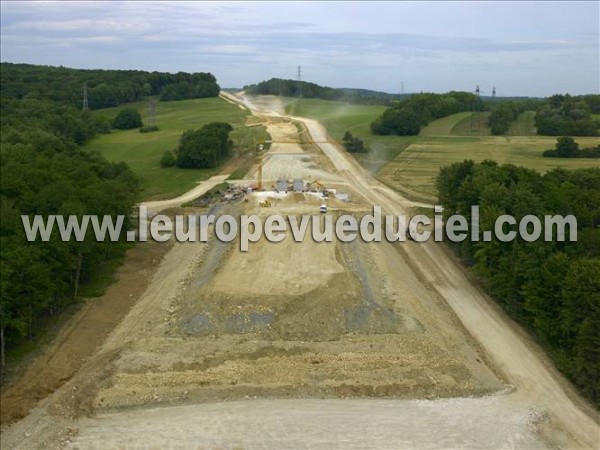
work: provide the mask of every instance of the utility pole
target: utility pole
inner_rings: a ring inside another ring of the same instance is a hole
[[[88,96],[87,83],[84,83],[83,86],[83,105],[82,110],[85,111],[89,109],[88,98]]]
[[[475,112],[476,106],[475,106],[478,101],[480,93],[480,88],[478,84],[475,91],[476,97],[473,101],[472,108],[472,112],[470,124],[470,130],[471,134],[472,134],[474,130]]]
[[[301,67],[302,66],[298,65],[297,70],[298,92],[298,95],[300,99],[302,96],[302,90],[301,71]]]

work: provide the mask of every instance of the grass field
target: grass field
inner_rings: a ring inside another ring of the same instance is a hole
[[[340,141],[347,130],[362,139],[370,150],[367,154],[354,154],[362,165],[374,173],[381,169],[386,163],[394,158],[416,140],[416,136],[375,136],[370,133],[370,124],[385,111],[386,107],[377,105],[352,105],[341,102],[313,99],[293,99],[285,98],[285,110],[287,114],[295,115],[317,119],[325,126],[332,137]]]
[[[471,117],[472,113],[470,112],[461,112],[434,121],[422,129],[419,135],[422,136],[446,136],[450,135],[459,122],[460,123],[466,119]]]
[[[216,121],[228,122],[233,126],[232,139],[237,147],[245,148],[250,146],[258,139],[265,136],[264,127],[243,127],[248,112],[219,98],[200,99],[157,103],[156,112],[156,122],[160,131],[151,133],[140,133],[138,129],[122,131],[114,131],[107,135],[100,135],[85,146],[86,150],[99,152],[111,161],[125,161],[140,178],[143,188],[142,199],[154,199],[171,198],[181,194],[192,188],[197,182],[208,178],[221,170],[219,167],[214,169],[194,169],[160,168],[160,159],[165,151],[175,148],[182,132],[188,129],[199,128],[206,123]],[[148,102],[140,102],[91,112],[95,115],[112,119],[121,108],[133,107],[142,113],[145,122],[148,114]]]
[[[456,136],[487,136],[491,135],[490,129],[487,125],[487,120],[489,116],[490,112],[475,112],[473,113],[466,113],[464,117],[453,126],[450,134]]]
[[[511,136],[537,136],[537,131],[535,125],[535,111],[525,111],[518,116],[516,120],[512,123],[509,130],[507,134]]]
[[[358,155],[357,159],[366,167],[372,170],[382,181],[412,197],[435,201],[435,180],[440,167],[467,159],[478,161],[489,159],[502,163],[511,163],[544,172],[559,167],[570,169],[600,166],[599,160],[591,159],[570,159],[542,158],[542,151],[555,147],[556,137],[536,136],[534,126],[535,114],[532,110],[522,113],[512,125],[506,136],[492,136],[486,124],[488,112],[478,113],[465,112],[452,115],[433,122],[423,129],[419,136],[374,136],[370,134],[369,125],[386,108],[377,106],[350,105],[339,102],[311,99],[287,99],[286,112],[317,119],[325,125],[333,138],[340,139],[347,130],[363,139],[371,150],[368,156]],[[582,148],[600,144],[600,138],[575,138]]]
[[[487,120],[489,116],[490,112],[462,112],[445,117],[432,122],[421,130],[420,136],[490,136],[491,132],[487,124]],[[511,136],[536,136],[535,119],[535,111],[526,111],[518,116],[518,118],[512,123],[510,128],[506,135]]]
[[[559,167],[570,169],[600,166],[600,161],[592,159],[571,159],[545,158],[541,156],[544,150],[554,148],[557,138],[542,136],[506,136],[460,137],[448,136],[450,137],[421,137],[393,160],[384,166],[378,174],[379,178],[391,186],[413,197],[431,200],[436,199],[435,179],[441,167],[467,159],[478,161],[488,159],[503,163],[509,163],[530,168],[543,172]],[[582,137],[575,140],[583,147],[588,147],[600,143],[600,138]]]

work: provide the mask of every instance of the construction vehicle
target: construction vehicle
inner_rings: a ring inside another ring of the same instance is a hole
[[[324,185],[318,180],[313,180],[315,181],[309,182],[306,185],[306,189],[307,191],[316,192],[319,190],[324,191],[325,189]],[[315,190],[314,185],[318,186],[317,187]]]
[[[271,200],[266,199],[264,200],[259,202],[259,206],[262,207],[271,207],[272,205],[270,201]]]

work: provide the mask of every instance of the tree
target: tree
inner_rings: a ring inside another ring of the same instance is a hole
[[[24,64],[1,63],[0,72],[3,99],[34,98],[48,100],[80,109],[81,105],[82,84],[86,84],[88,88],[89,108],[94,109],[112,107],[139,100],[148,95],[159,95],[165,86],[180,83],[190,83],[194,88],[193,96],[218,96],[219,87],[214,76],[209,73],[168,73],[121,70],[91,70],[71,69],[63,67],[39,66]]]
[[[81,289],[106,262],[122,255],[127,244],[123,242],[96,242],[91,233],[81,242],[64,242],[54,234],[48,242],[29,242],[25,237],[21,216],[48,215],[74,215],[80,218],[83,214],[122,215],[126,217],[123,225],[127,230],[130,214],[139,192],[137,179],[124,163],[110,163],[98,154],[84,151],[79,146],[98,132],[97,122],[88,112],[44,98],[13,99],[3,97],[0,105],[2,116],[0,137],[2,150],[0,154],[0,339],[0,352],[9,351],[24,337],[34,337],[39,327],[39,318],[58,313],[74,302]]]
[[[374,134],[387,135],[417,135],[420,131],[422,125],[417,113],[413,110],[408,108],[390,108],[384,112],[382,116],[374,121],[371,125],[371,130]]]
[[[113,121],[113,127],[119,129],[129,129],[138,128],[143,125],[141,115],[138,111],[132,108],[123,108],[117,115]]]
[[[168,151],[165,151],[161,159],[160,164],[162,168],[170,167],[174,166],[176,162],[175,158],[173,154],[170,150],[166,150]]]
[[[564,135],[579,136],[597,136],[600,123],[592,119],[591,115],[592,111],[592,107],[596,108],[597,96],[590,96],[574,97],[568,95],[555,95],[550,98],[546,107],[539,110],[536,116],[536,125],[538,134],[556,136]]]
[[[387,109],[382,115],[371,124],[371,130],[373,134],[388,135],[415,135],[419,133],[421,127],[426,125],[431,121],[455,113],[475,109],[482,110],[484,106],[481,100],[471,93],[453,91],[446,94],[425,93],[412,95],[396,104],[391,108]]]
[[[437,181],[438,195],[446,216],[458,213],[468,218],[470,206],[476,204],[480,205],[481,231],[493,229],[496,219],[503,214],[513,215],[518,223],[525,215],[532,214],[542,219],[543,214],[573,214],[577,218],[578,242],[526,242],[518,238],[508,244],[497,240],[450,243],[451,248],[472,267],[481,278],[489,294],[515,319],[534,332],[556,362],[558,366],[596,405],[600,405],[600,337],[597,331],[600,325],[600,168],[583,169],[572,171],[557,169],[543,175],[535,171],[512,165],[500,165],[489,161],[476,164],[471,160],[441,168]],[[560,146],[568,152],[574,151],[571,138],[562,138]]]
[[[343,138],[343,145],[348,152],[357,153],[363,153],[367,151],[364,145],[364,143],[361,139],[357,137],[352,135],[349,131],[346,131]]]
[[[184,168],[210,168],[214,167],[225,158],[229,156],[233,144],[229,139],[229,134],[233,129],[230,124],[219,122],[212,122],[196,130],[189,130],[183,133],[180,139],[178,148],[176,152],[176,166]]]
[[[578,145],[573,138],[568,136],[558,137],[556,145],[556,150],[557,156],[562,157],[575,157],[579,151]]]

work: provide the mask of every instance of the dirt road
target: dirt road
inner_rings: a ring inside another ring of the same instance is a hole
[[[229,174],[221,175],[214,176],[207,180],[199,182],[197,186],[178,197],[173,199],[152,201],[145,202],[140,205],[147,207],[149,215],[154,215],[166,209],[178,206],[186,202],[188,202],[197,198],[212,188],[226,180],[229,176]]]
[[[430,241],[422,244],[406,243],[398,246],[423,276],[449,304],[470,333],[481,343],[494,362],[517,389],[513,396],[517,401],[529,403],[546,411],[557,421],[558,425],[573,436],[580,445],[596,449],[600,441],[600,428],[598,424],[598,414],[582,401],[569,383],[554,369],[535,343],[529,338],[479,290],[475,287],[455,261],[440,244]],[[347,157],[338,146],[329,142],[325,129],[315,120],[297,117],[293,119],[304,121],[316,143],[331,160],[340,174],[346,177],[358,192],[374,204],[379,205],[389,214],[402,214],[410,204],[397,193],[373,179],[356,161]],[[269,114],[277,114],[278,107],[269,110]]]
[[[246,254],[236,251],[236,242],[176,243],[158,266],[144,293],[96,353],[67,383],[2,435],[3,448],[137,448],[151,445],[162,448],[265,448],[441,448],[594,448],[599,430],[594,415],[544,359],[538,348],[473,285],[443,247],[434,244],[292,243],[287,239],[276,244],[258,240]],[[329,199],[330,214],[363,213],[376,203],[395,215],[419,204],[405,199],[376,181],[332,142],[323,127],[313,120],[294,118],[303,121],[319,148],[317,157],[329,158],[330,173],[356,193],[350,203]],[[275,194],[262,191],[246,201],[222,206],[221,214],[314,214],[322,200],[311,193]],[[280,119],[281,105],[273,98],[241,99],[257,115]],[[177,200],[147,204],[153,214],[192,197],[222,180],[215,177]],[[282,164],[272,172],[286,170],[289,153],[273,152]],[[277,139],[291,143],[289,126]],[[273,206],[261,209],[258,202],[269,197]],[[229,101],[241,101],[227,93]]]
[[[356,399],[338,400],[295,399],[291,400],[253,400],[149,409],[142,411],[107,414],[97,418],[84,420],[79,423],[81,435],[69,448],[76,449],[136,448],[150,435],[155,436],[152,442],[153,448],[170,449],[221,448],[260,449],[268,448],[285,449],[387,449],[523,449],[532,450],[546,448],[525,425],[536,418],[500,396],[479,399],[401,400]]]

